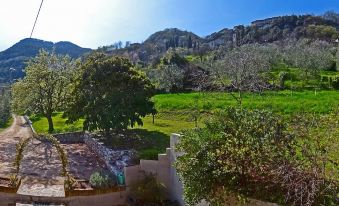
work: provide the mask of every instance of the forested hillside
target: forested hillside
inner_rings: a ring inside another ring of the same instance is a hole
[[[110,49],[110,47],[104,47],[107,53],[126,56],[134,62],[144,64],[148,64],[158,60],[171,48],[180,48],[181,52],[188,54],[194,54],[201,55],[214,50],[224,47],[228,48],[248,44],[257,43],[262,44],[292,40],[296,41],[305,38],[315,40],[322,40],[333,44],[339,37],[339,15],[334,12],[326,12],[323,16],[303,15],[295,15],[275,17],[253,21],[249,26],[239,25],[231,29],[226,28],[205,37],[200,37],[192,32],[184,31],[175,28],[163,30],[152,35],[143,43],[129,44],[124,48],[119,48]]]
[[[39,50],[43,49],[47,51],[53,51],[58,54],[67,55],[73,58],[77,58],[87,52],[91,51],[90,49],[82,48],[70,42],[61,42],[55,43],[36,39],[32,39],[28,38],[22,40],[3,52],[0,52],[0,83],[8,82],[14,79],[21,78],[24,74],[23,70],[25,67],[25,63],[31,58],[36,56],[39,52]]]

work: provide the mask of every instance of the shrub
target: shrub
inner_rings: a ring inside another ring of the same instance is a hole
[[[249,198],[253,198],[285,205],[336,205],[336,195],[339,191],[338,178],[338,125],[338,112],[320,119],[308,117],[301,118],[305,114],[293,118],[294,122],[286,122],[282,117],[275,115],[268,111],[250,110],[239,108],[230,108],[215,115],[203,128],[185,131],[176,149],[184,154],[177,159],[176,166],[179,175],[183,181],[185,200],[190,205],[194,205],[203,200],[207,200],[213,205],[235,205],[234,200],[245,200]]]
[[[90,177],[90,183],[93,188],[100,189],[108,189],[116,185],[116,177],[109,172],[107,171],[96,171],[98,172],[94,172]]]
[[[151,174],[144,173],[144,178],[139,182],[131,186],[131,193],[134,199],[136,199],[136,205],[141,205],[139,206],[148,205],[163,205],[164,202],[166,198],[166,188],[163,184],[158,182],[155,175],[150,173]]]

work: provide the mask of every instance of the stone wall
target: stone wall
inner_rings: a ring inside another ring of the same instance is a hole
[[[108,148],[101,142],[100,142],[94,138],[89,133],[85,133],[84,136],[84,143],[93,151],[104,161],[111,172],[117,175],[119,174],[123,174],[125,166],[129,166],[131,161],[137,153],[133,150],[115,150]]]
[[[86,144],[88,148],[94,152],[100,159],[106,163],[106,165],[111,172],[116,175],[123,174],[125,166],[129,166],[132,159],[135,157],[136,153],[134,150],[115,150],[108,148],[101,142],[93,137],[93,135],[87,132],[76,132],[72,133],[57,134],[53,136],[58,139],[60,143],[65,144],[76,144],[81,143]]]

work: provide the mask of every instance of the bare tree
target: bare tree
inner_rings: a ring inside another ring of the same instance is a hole
[[[241,106],[242,102],[242,93],[245,91],[262,91],[267,87],[260,74],[269,69],[269,59],[264,50],[257,45],[244,45],[244,46],[236,48],[226,54],[223,60],[219,61],[215,70],[215,75],[219,81],[218,83],[224,88],[228,88],[231,94]],[[237,91],[238,95],[232,93]]]

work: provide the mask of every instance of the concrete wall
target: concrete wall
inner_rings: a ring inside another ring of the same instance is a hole
[[[183,191],[181,182],[180,182],[175,170],[173,166],[172,166],[176,159],[177,153],[174,151],[176,142],[180,136],[176,134],[172,134],[171,139],[171,146],[174,148],[167,148],[166,154],[158,154],[158,161],[152,160],[140,160],[140,165],[133,166],[129,167],[125,167],[125,172],[124,170],[126,181],[127,191],[129,191],[129,187],[143,178],[143,173],[151,173],[156,175],[158,181],[164,184],[168,191],[168,198],[174,201],[178,201],[182,205],[184,205],[184,202],[182,198]]]

